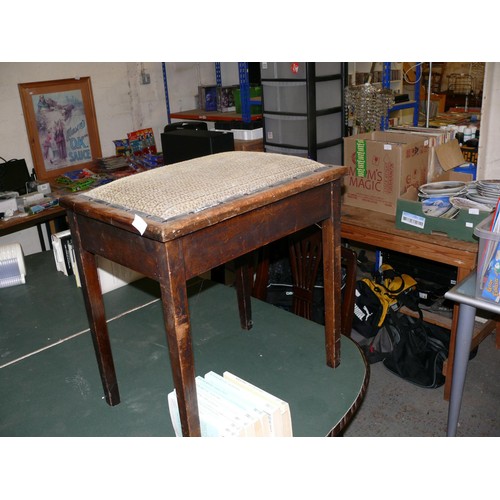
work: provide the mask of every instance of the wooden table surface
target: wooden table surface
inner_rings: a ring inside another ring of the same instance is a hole
[[[478,246],[477,242],[468,242],[450,238],[442,235],[427,235],[395,228],[395,216],[346,205],[342,205],[342,238],[415,256],[457,267],[459,273],[458,280],[465,278],[476,265]]]

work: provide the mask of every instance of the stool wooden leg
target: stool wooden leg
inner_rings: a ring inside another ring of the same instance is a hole
[[[324,286],[325,318],[325,336],[326,358],[327,365],[333,368],[337,367],[340,363],[340,354],[341,312],[340,313],[341,282],[340,231],[334,231],[334,218],[340,219],[340,206],[334,205],[332,217],[323,221],[322,226],[323,260]]]
[[[100,374],[106,401],[109,405],[114,406],[120,402],[120,398],[108,331],[103,298],[99,280],[95,255],[83,249],[78,224],[72,213],[68,212],[68,219],[71,228],[73,241],[75,246],[75,254],[78,265],[85,305]]]
[[[200,424],[198,410],[195,377],[194,359],[192,345],[189,312],[183,256],[179,243],[175,241],[167,244],[167,257],[159,257],[160,283],[165,326],[173,379],[176,391],[183,436],[197,437],[201,436]]]
[[[252,278],[250,275],[250,270],[253,269],[250,263],[253,255],[251,253],[235,259],[235,285],[237,293],[241,327],[246,330],[250,330],[253,326],[251,306]]]

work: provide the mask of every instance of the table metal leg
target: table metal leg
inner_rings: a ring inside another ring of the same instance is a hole
[[[452,381],[448,415],[447,436],[456,436],[456,433],[462,398],[468,364],[470,349],[474,326],[476,311],[475,307],[462,303],[460,305],[456,339]]]

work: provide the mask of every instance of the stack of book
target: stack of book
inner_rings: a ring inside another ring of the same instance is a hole
[[[67,276],[74,276],[77,286],[81,288],[81,281],[76,260],[74,247],[70,230],[68,229],[51,235],[54,258],[57,270]],[[117,263],[109,260],[101,256],[96,256],[96,260],[98,268],[98,274],[101,290],[103,294],[121,287],[144,277],[143,275]]]
[[[78,271],[76,263],[73,244],[70,229],[61,231],[51,235],[52,244],[54,257],[57,270],[63,273],[64,275],[69,276],[75,275],[78,285],[79,283]]]
[[[277,397],[229,372],[224,372],[222,376],[210,370],[204,377],[196,376],[196,386],[201,432],[202,437],[292,437],[292,425],[289,404]],[[168,394],[169,409],[176,437],[181,437],[182,433],[176,393],[175,390]]]

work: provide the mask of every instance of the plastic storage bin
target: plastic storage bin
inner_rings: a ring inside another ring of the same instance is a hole
[[[300,149],[280,147],[267,145],[265,148],[266,152],[269,153],[283,154],[288,155],[297,156],[305,158],[309,157],[308,156],[308,150],[306,149]]]
[[[342,147],[342,143],[337,145],[332,146],[325,148],[319,148],[317,151],[317,161],[320,163],[334,165],[339,165],[339,166],[343,165],[342,158],[342,154],[343,152]]]
[[[268,112],[307,113],[307,86],[306,82],[298,81],[287,82],[277,81],[270,82],[263,82],[263,96],[267,113]],[[316,111],[342,106],[341,100],[342,92],[340,80],[316,82]]]
[[[307,148],[308,143],[307,136],[307,116],[298,116],[278,115],[264,114],[265,124],[266,142],[278,145]],[[331,139],[331,137],[341,137],[342,133],[342,117],[340,112],[335,114],[318,116],[316,120],[317,134],[317,143],[325,142]]]
[[[476,290],[475,294],[477,298],[493,302],[500,302],[500,234],[490,231],[493,215],[490,215],[474,228],[474,233],[479,239],[479,247],[477,267]]]
[[[261,62],[261,79],[306,79],[306,62]],[[341,62],[315,62],[315,72],[317,77],[322,76],[326,76],[341,73]]]
[[[472,174],[473,180],[476,180],[476,176],[477,168],[475,164],[471,163],[467,164],[464,164],[454,168],[452,169],[456,172],[468,174]]]

